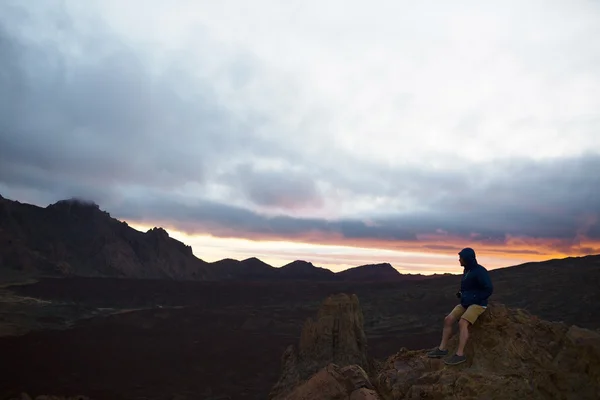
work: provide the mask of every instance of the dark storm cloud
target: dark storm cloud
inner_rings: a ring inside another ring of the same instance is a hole
[[[545,238],[569,238],[581,234],[598,239],[598,218],[600,214],[600,163],[600,154],[589,153],[584,155],[535,161],[530,159],[513,159],[467,165],[451,170],[412,167],[393,170],[372,165],[363,167],[362,174],[347,174],[344,182],[349,191],[357,195],[368,193],[407,200],[417,209],[426,210],[406,214],[392,208],[386,210],[385,217],[377,219],[380,224],[398,224],[415,232],[430,233],[441,230],[454,235],[466,236],[477,232],[482,240],[503,240],[506,234]]]
[[[467,228],[478,233],[493,228],[497,232],[543,238],[567,238],[582,234],[595,238],[599,238],[594,230],[598,223],[597,219],[600,214],[600,167],[600,155],[591,153],[581,156],[540,161],[524,160],[514,160],[481,166],[478,171],[476,166],[470,175],[476,178],[467,191],[458,191],[451,196],[436,202],[436,206],[454,214],[454,225],[461,227],[466,234],[466,221],[471,226]]]
[[[288,216],[267,216],[249,210],[220,203],[203,200],[190,204],[182,199],[178,201],[175,196],[165,196],[155,195],[133,201],[125,201],[115,207],[115,213],[121,218],[150,223],[154,221],[167,221],[179,229],[192,233],[202,233],[207,231],[217,236],[230,237],[241,237],[260,238],[265,236],[274,237],[301,237],[309,233],[338,234],[345,238],[364,239],[374,238],[388,240],[416,240],[414,233],[400,227],[391,226],[382,228],[370,226],[364,222],[353,220],[331,221],[315,218],[296,218]]]
[[[259,170],[250,164],[244,164],[237,167],[234,172],[225,174],[219,178],[240,190],[243,195],[256,205],[284,209],[292,209],[310,207],[320,207],[323,203],[323,199],[314,179],[309,174],[292,170],[277,170],[273,169]]]
[[[327,221],[320,219],[305,219],[289,217],[269,217],[247,210],[214,203],[199,203],[194,206],[181,206],[166,198],[156,201],[149,210],[132,205],[139,212],[166,221],[175,219],[186,224],[187,229],[200,229],[236,232],[240,237],[246,234],[298,235],[304,232],[336,233],[347,239],[400,240],[414,240],[418,234],[447,235],[489,244],[503,244],[508,236],[569,240],[582,235],[592,239],[599,239],[600,191],[600,179],[596,171],[600,171],[600,155],[587,156],[548,161],[513,161],[504,165],[479,165],[462,173],[462,184],[455,190],[443,190],[443,173],[433,171],[428,180],[425,170],[418,175],[424,185],[435,185],[429,189],[433,195],[420,198],[422,205],[428,205],[426,212],[398,213],[391,209],[369,222],[354,220]],[[119,211],[124,217],[135,218],[126,207]],[[454,181],[461,173],[449,172],[449,181]],[[396,171],[396,177],[403,175]],[[418,196],[409,191],[413,197]]]

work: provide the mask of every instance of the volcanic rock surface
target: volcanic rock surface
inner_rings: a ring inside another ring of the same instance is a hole
[[[282,376],[273,389],[270,398],[275,400],[376,399],[394,400],[409,399],[600,399],[600,333],[558,322],[547,322],[521,309],[511,309],[494,301],[471,329],[471,334],[466,350],[467,362],[457,366],[447,366],[442,359],[429,359],[426,355],[427,350],[411,351],[403,348],[383,362],[375,366],[367,358],[366,341],[362,332],[362,314],[356,296],[340,295],[328,298],[322,305],[317,322],[307,321],[303,330],[299,350],[292,346],[285,351]],[[458,338],[455,334],[449,344],[450,354],[457,349]]]
[[[337,294],[327,298],[320,307],[316,320],[308,319],[304,325],[298,346],[288,346],[282,358],[283,370],[279,381],[274,387],[270,395],[270,399],[299,398],[308,398],[297,394],[292,397],[286,397],[291,391],[316,373],[319,373],[310,381],[320,387],[329,382],[338,388],[332,391],[341,390],[348,386],[344,383],[347,372],[343,367],[353,366],[353,375],[362,375],[368,381],[365,371],[372,371],[367,352],[367,342],[363,327],[363,315],[356,295]],[[314,391],[311,385],[297,388],[302,393],[316,393],[321,390]],[[371,387],[370,383],[364,387]]]

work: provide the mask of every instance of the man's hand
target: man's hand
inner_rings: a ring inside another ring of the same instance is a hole
[[[457,298],[461,298],[461,291],[457,291],[459,292],[456,292],[456,296]]]

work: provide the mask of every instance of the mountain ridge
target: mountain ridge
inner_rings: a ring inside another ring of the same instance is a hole
[[[113,217],[96,203],[76,198],[61,200],[44,207],[8,199],[0,195],[0,281],[9,276],[22,274],[35,277],[115,277],[122,278],[214,281],[232,280],[257,281],[298,280],[302,281],[393,282],[431,279],[454,274],[402,274],[389,263],[366,264],[336,272],[317,266],[307,260],[296,260],[280,267],[274,267],[255,257],[239,260],[228,258],[212,262],[208,262],[196,256],[190,246],[170,236],[164,228],[154,227],[144,233]],[[525,268],[533,262],[521,264],[513,267]]]
[[[319,267],[306,260],[295,260],[280,267],[274,267],[255,257],[239,260],[228,258],[212,262],[207,262],[193,254],[192,247],[171,237],[163,227],[155,227],[143,232],[129,226],[127,222],[116,219],[94,202],[76,198],[61,200],[44,207],[8,199],[0,196],[0,267],[43,276],[75,276],[199,280],[317,280],[332,281],[341,280],[348,275],[336,273],[326,268]],[[390,279],[389,271],[386,276],[372,275],[375,280]],[[393,279],[400,279],[405,276],[392,267],[396,273]],[[369,266],[359,266],[352,269],[358,269]]]

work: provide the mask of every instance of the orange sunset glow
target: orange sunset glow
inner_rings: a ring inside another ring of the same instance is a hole
[[[256,257],[273,266],[281,266],[298,259],[304,260],[336,272],[355,266],[378,263],[390,263],[401,273],[419,273],[424,274],[461,273],[462,269],[457,262],[457,253],[464,247],[470,246],[476,249],[479,261],[489,269],[493,269],[516,265],[521,263],[588,254],[600,253],[600,242],[582,240],[576,244],[571,244],[558,240],[542,240],[509,237],[505,244],[498,244],[479,242],[441,236],[425,236],[414,242],[397,242],[370,240],[351,240],[315,233],[304,236],[285,239],[274,237],[219,237],[198,233],[187,233],[159,224],[169,232],[170,236],[192,247],[194,254],[205,261],[212,262],[227,258],[235,258],[241,260],[252,257]],[[128,221],[130,226],[141,231],[146,231],[156,226]]]

